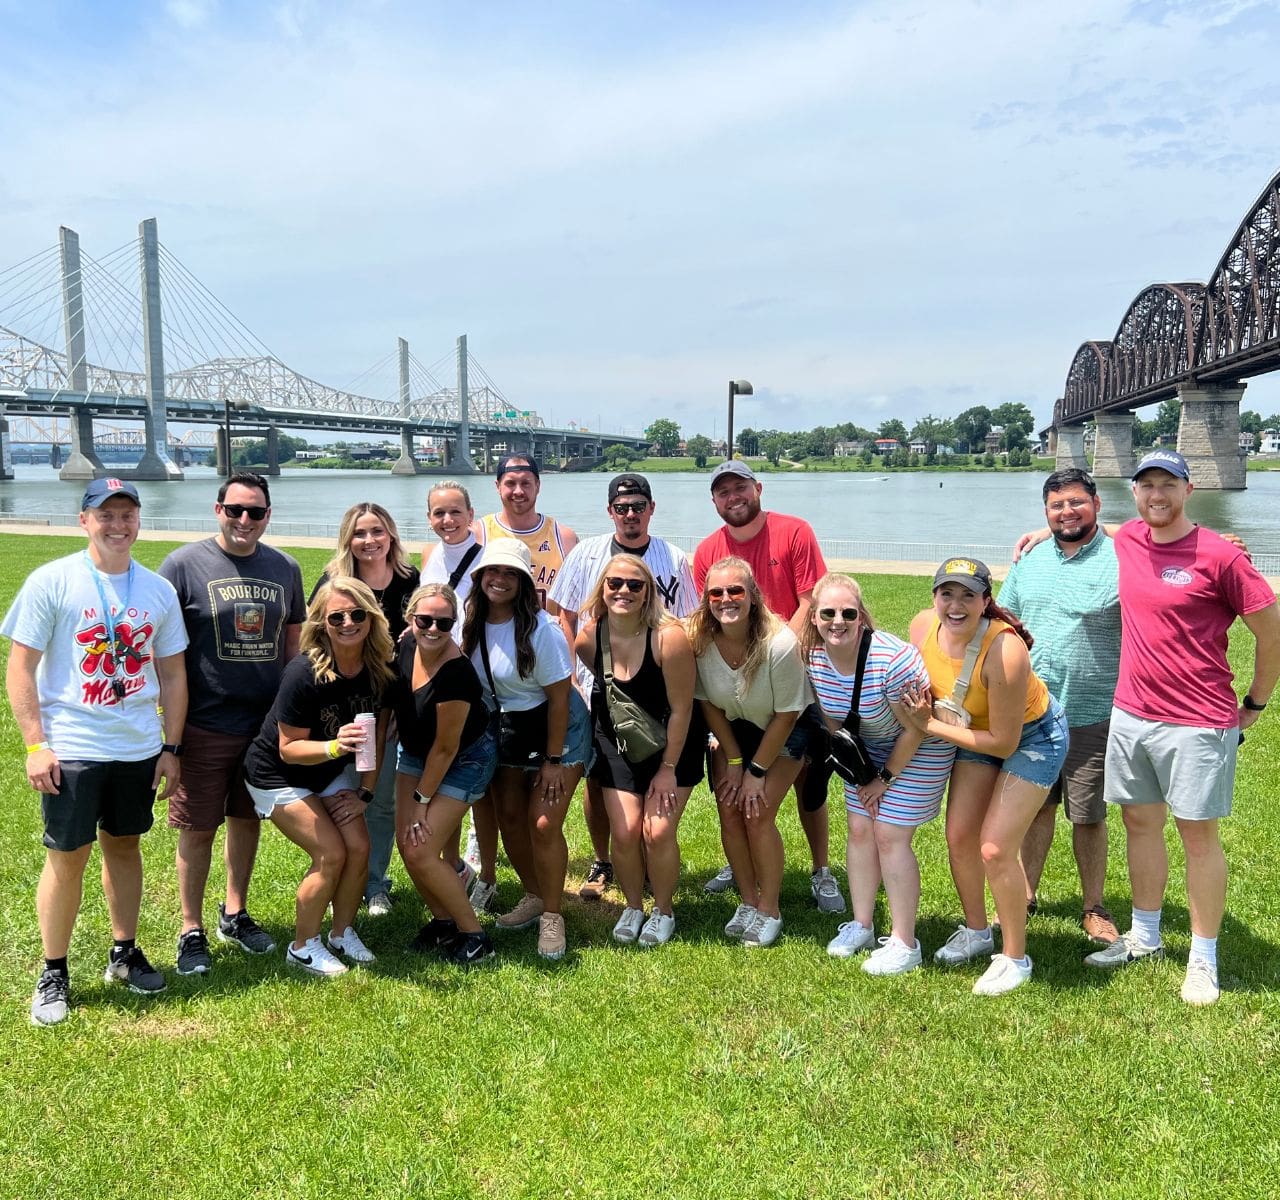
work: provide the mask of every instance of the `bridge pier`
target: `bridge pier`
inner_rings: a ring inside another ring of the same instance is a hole
[[[94,448],[93,413],[83,409],[74,409],[69,418],[69,428],[71,443],[67,458],[59,473],[59,479],[73,481],[90,480],[104,476],[108,473]]]
[[[458,475],[475,474],[470,445],[468,363],[467,336],[463,334],[458,336],[456,343],[457,385],[459,401],[459,424],[457,442],[453,459],[453,474]]]
[[[1181,408],[1177,447],[1187,462],[1195,488],[1213,490],[1244,490],[1247,486],[1246,456],[1239,447],[1239,408],[1246,384],[1238,383],[1219,387],[1196,387],[1180,384],[1178,391]]]
[[[1132,445],[1133,435],[1133,414],[1129,412],[1100,412],[1095,416],[1096,434],[1092,474],[1096,478],[1112,478],[1127,479],[1131,476],[1134,464]]]
[[[9,428],[7,420],[0,414],[0,480],[10,480],[14,479],[12,468]]]
[[[267,463],[264,474],[271,477],[278,477],[281,473],[279,462],[279,428],[274,424],[270,424],[266,429]]]
[[[1089,469],[1084,447],[1084,430],[1082,425],[1069,425],[1055,428],[1055,470],[1073,469]]]
[[[417,462],[414,456],[414,443],[413,434],[410,428],[404,426],[400,432],[401,451],[399,457],[392,468],[392,475],[415,475],[419,473]]]
[[[161,315],[158,238],[156,222],[153,217],[140,223],[140,272],[143,308],[143,341],[147,386],[147,410],[144,420],[146,447],[137,468],[130,473],[130,478],[142,480],[182,480],[184,475],[168,455],[167,420]]]

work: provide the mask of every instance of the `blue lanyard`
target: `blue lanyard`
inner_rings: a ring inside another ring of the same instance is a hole
[[[87,551],[81,551],[87,567],[96,585],[113,658],[113,677],[122,657],[117,639],[115,621],[106,597],[102,582],[101,574]],[[123,612],[127,613],[130,607],[132,586],[134,575],[135,563],[130,559]]]

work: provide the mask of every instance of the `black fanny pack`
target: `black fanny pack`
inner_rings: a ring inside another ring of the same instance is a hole
[[[826,803],[827,786],[833,773],[854,786],[866,785],[879,774],[859,733],[860,720],[859,707],[861,690],[871,639],[871,631],[864,628],[859,648],[857,668],[849,713],[843,726],[833,732],[828,730],[824,719],[815,737],[815,751],[802,796],[803,806],[811,812]]]

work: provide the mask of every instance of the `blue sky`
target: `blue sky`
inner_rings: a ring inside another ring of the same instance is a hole
[[[556,421],[632,430],[668,414],[688,432],[723,433],[726,380],[750,378],[757,398],[739,403],[738,426],[801,428],[848,419],[865,425],[1017,399],[1045,419],[1080,341],[1111,337],[1131,299],[1149,282],[1207,278],[1241,218],[1279,166],[1280,95],[1272,84],[1280,21],[1271,5],[1236,1],[1034,4],[1010,2],[437,4],[219,3],[213,0],[127,5],[0,2],[8,68],[0,83],[0,269],[54,245],[59,223],[78,229],[85,252],[100,257],[132,238],[142,217],[156,216],[163,244],[289,366],[322,382],[390,395],[390,371],[368,373],[404,335],[423,364],[446,358],[458,333],[511,399]],[[1246,393],[1245,407],[1280,410],[1280,385],[1257,380]]]

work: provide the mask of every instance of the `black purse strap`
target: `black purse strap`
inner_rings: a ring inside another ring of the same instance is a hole
[[[449,577],[448,582],[450,588],[456,590],[458,584],[468,568],[481,551],[481,546],[477,541],[467,552],[463,557],[456,568]]]
[[[483,622],[480,630],[479,645],[482,661],[494,701],[495,711],[501,713],[502,709],[490,664],[487,646],[487,632]]]
[[[866,663],[868,657],[872,634],[870,629],[864,628],[860,642],[855,680],[851,700],[850,710],[843,727],[851,731],[856,737],[859,733],[860,721],[860,698]]]

